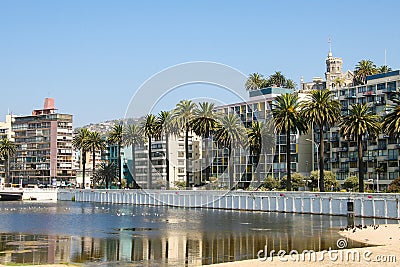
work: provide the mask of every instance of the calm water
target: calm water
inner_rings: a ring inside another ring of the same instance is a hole
[[[339,227],[347,225],[347,217],[274,213],[242,212],[215,210],[103,204],[95,203],[62,202],[52,203],[22,202],[0,202],[0,263],[35,263],[33,264],[72,262],[95,266],[138,266],[147,265],[156,266],[199,265],[256,258],[257,252],[268,245],[268,250],[276,250],[283,249],[287,251],[294,249],[301,251],[305,249],[321,250],[336,247],[336,242],[339,237],[336,232]],[[371,224],[393,223],[397,221],[364,219],[355,223]],[[362,244],[352,243],[353,247]]]

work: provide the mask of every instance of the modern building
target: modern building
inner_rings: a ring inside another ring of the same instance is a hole
[[[286,144],[286,134],[277,134],[273,137],[275,140],[275,146],[268,154],[260,156],[260,161],[258,167],[254,165],[254,158],[247,152],[238,150],[234,156],[234,181],[238,183],[239,187],[246,187],[250,180],[254,182],[255,168],[259,168],[260,177],[262,182],[268,175],[278,180],[287,175],[286,166],[286,152],[289,148],[291,152],[291,168],[292,172],[298,172],[304,175],[308,174],[311,168],[308,163],[311,162],[311,145],[306,140],[311,135],[301,135],[298,133],[291,133],[291,140],[290,145]],[[231,104],[217,107],[216,111],[228,114],[237,114],[246,128],[251,127],[253,121],[264,121],[268,120],[268,115],[271,114],[272,104],[276,96],[286,93],[294,93],[294,89],[289,89],[277,87],[272,87],[249,91],[250,100],[246,102]],[[212,168],[212,176],[217,177],[219,181],[222,185],[227,185],[229,180],[227,169],[229,150],[222,148],[218,148],[214,145]],[[304,94],[299,94],[300,98],[304,97]]]
[[[76,176],[73,170],[72,147],[72,115],[58,113],[54,105],[54,99],[50,98],[45,98],[43,109],[34,110],[31,115],[25,116],[14,116],[12,123],[12,130],[15,136],[16,153],[11,168],[11,177],[14,182],[17,179],[22,179],[23,184],[27,184],[58,185],[64,183],[68,183]]]
[[[374,75],[367,77],[367,83],[363,85],[336,88],[332,89],[336,97],[340,102],[342,106],[342,115],[347,115],[351,105],[357,103],[367,103],[372,111],[376,114],[383,116],[389,111],[389,105],[393,96],[400,84],[400,70]],[[399,139],[388,136],[381,133],[378,137],[364,136],[363,146],[364,154],[363,156],[364,164],[365,179],[367,183],[379,183],[381,190],[386,188],[391,181],[399,176],[399,165],[400,159],[398,151],[399,147]],[[357,162],[358,154],[356,141],[344,138],[340,134],[338,127],[333,127],[327,132],[324,140],[326,144],[326,159],[325,167],[333,171],[336,175],[338,180],[342,181],[348,177],[358,173]]]
[[[153,138],[152,143],[152,163],[153,167],[152,180],[152,188],[165,188],[167,179],[167,157],[169,162],[169,169],[170,187],[174,187],[176,182],[186,182],[186,160],[184,142],[185,137],[183,133],[180,134],[176,136],[172,135],[168,137],[168,156],[167,153],[167,144],[165,136],[161,138]],[[132,169],[132,156],[131,147],[126,147],[124,150],[124,154],[125,178],[131,177],[143,188],[148,188],[148,145],[146,142],[144,145],[136,146],[135,153],[136,177],[134,177]],[[200,157],[201,159],[201,138],[190,132],[189,139],[189,156],[190,160],[188,164],[190,173],[189,178],[190,186],[196,186],[201,184]]]

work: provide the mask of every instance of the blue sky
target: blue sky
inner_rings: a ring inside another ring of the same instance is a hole
[[[16,114],[29,114],[33,108],[41,108],[44,97],[54,97],[59,111],[74,114],[74,126],[81,126],[89,123],[124,117],[129,100],[140,85],[157,72],[174,65],[192,61],[212,61],[228,65],[246,74],[257,72],[269,75],[278,70],[298,83],[302,75],[306,81],[315,76],[324,76],[325,61],[329,48],[327,41],[331,37],[333,56],[343,57],[344,69],[354,69],[355,64],[362,59],[370,59],[378,65],[384,65],[384,51],[387,50],[387,64],[394,69],[400,68],[400,29],[398,19],[399,1],[199,1],[17,1],[0,0],[0,87],[2,92],[0,114],[2,121],[9,110]],[[203,90],[198,86],[187,86],[186,90],[170,98],[162,108],[172,108],[179,99],[191,97]],[[214,98],[224,98],[223,93],[218,93]]]

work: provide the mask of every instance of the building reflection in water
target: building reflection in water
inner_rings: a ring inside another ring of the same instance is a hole
[[[206,234],[191,233],[184,235],[177,232],[163,235],[140,234],[134,231],[122,230],[119,235],[112,238],[71,237],[15,234],[1,234],[0,253],[0,261],[4,263],[11,262],[15,263],[36,264],[71,262],[81,263],[90,262],[114,262],[118,261],[138,263],[145,262],[162,265],[200,265],[256,258],[258,251],[267,245],[269,251],[273,249],[277,251],[281,249],[288,251],[294,249],[301,251],[305,249],[322,250],[334,245],[338,237],[335,231],[323,233],[317,233],[311,236],[302,236],[302,232],[294,233],[275,233],[260,229],[254,229],[246,233]]]

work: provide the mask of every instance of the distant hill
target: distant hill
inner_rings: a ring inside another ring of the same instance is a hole
[[[121,119],[109,120],[104,122],[94,123],[80,127],[74,128],[74,132],[78,131],[81,128],[86,128],[91,131],[96,131],[100,133],[102,135],[107,135],[107,133],[111,130],[114,125],[123,124],[135,124],[139,122],[142,118],[123,118],[125,119]]]

